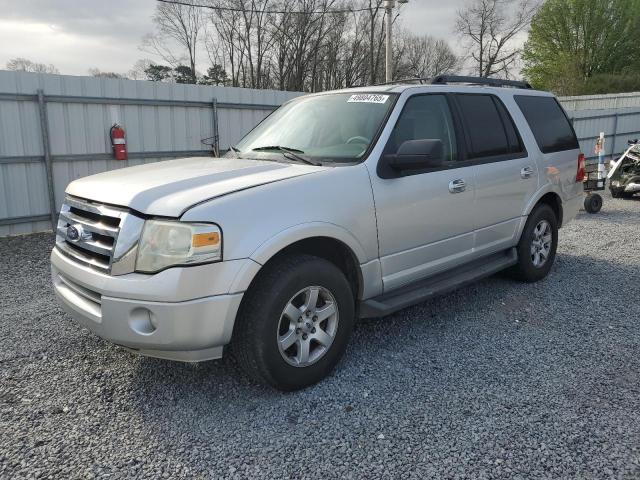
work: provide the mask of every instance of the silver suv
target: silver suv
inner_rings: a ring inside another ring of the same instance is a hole
[[[70,183],[59,219],[56,244],[51,256],[53,285],[63,307],[82,325],[106,339],[136,353],[179,361],[201,361],[219,358],[229,349],[250,376],[285,391],[308,386],[328,375],[344,353],[356,318],[380,317],[507,268],[515,278],[530,282],[545,278],[553,265],[560,227],[574,217],[582,201],[584,163],[573,128],[556,99],[549,93],[533,91],[524,83],[445,76],[432,85],[395,85],[342,90],[304,96],[286,103],[245,136],[224,158],[191,158],[144,165],[90,176]]]

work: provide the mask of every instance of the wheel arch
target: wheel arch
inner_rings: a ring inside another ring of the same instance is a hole
[[[261,245],[250,255],[250,259],[254,261],[259,266],[243,282],[248,290],[260,273],[269,264],[284,255],[297,253],[313,255],[327,260],[336,265],[347,277],[353,288],[356,299],[362,297],[365,281],[361,265],[366,263],[368,259],[364,249],[358,240],[347,230],[334,224],[317,222],[306,224],[297,225],[275,235]]]
[[[534,208],[540,204],[547,204],[552,208],[558,221],[558,229],[563,225],[563,208],[561,196],[556,192],[552,190],[541,190],[535,195],[529,203],[525,211],[525,216],[528,216],[532,212]]]

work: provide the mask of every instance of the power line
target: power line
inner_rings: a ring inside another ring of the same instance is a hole
[[[206,5],[180,1],[181,0],[155,0],[160,3],[173,4],[201,8],[212,9],[210,10],[237,12],[241,13],[276,14],[298,14],[302,15],[325,14],[356,13],[358,12],[371,11],[373,8],[342,9],[309,11],[288,11],[266,10],[257,10],[232,7],[228,7],[216,5]],[[378,8],[382,9],[382,7],[374,7]]]

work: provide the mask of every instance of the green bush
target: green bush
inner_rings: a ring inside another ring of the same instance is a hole
[[[588,95],[614,93],[636,92],[640,92],[640,74],[617,75],[613,74],[598,74],[589,78],[580,85],[577,95]]]

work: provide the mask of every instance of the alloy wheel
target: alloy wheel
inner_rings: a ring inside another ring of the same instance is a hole
[[[534,266],[540,269],[546,263],[549,257],[551,250],[553,238],[551,224],[546,220],[541,220],[536,226],[533,231],[533,238],[531,244],[531,259]]]
[[[320,286],[310,286],[301,290],[292,297],[286,305],[279,320],[277,337],[278,347],[281,355],[286,362],[296,367],[306,367],[316,362],[326,354],[334,340],[337,332],[339,317],[337,304],[334,297],[329,290]]]

